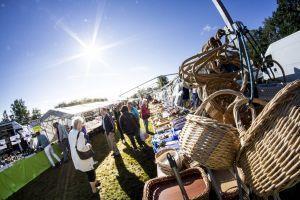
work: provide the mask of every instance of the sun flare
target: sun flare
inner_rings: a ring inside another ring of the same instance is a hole
[[[83,54],[85,58],[86,57],[88,61],[93,61],[97,59],[98,57],[99,59],[100,53],[100,49],[95,45],[88,45],[90,46],[86,46],[83,50]]]

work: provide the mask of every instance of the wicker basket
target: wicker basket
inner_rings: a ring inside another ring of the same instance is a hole
[[[293,186],[300,181],[300,79],[289,84],[277,93],[275,97],[267,104],[263,110],[254,121],[249,129],[245,132],[239,128],[242,137],[243,145],[237,159],[239,164],[245,173],[246,182],[258,196],[267,197],[271,195],[275,195],[279,192]],[[236,116],[238,114],[238,107],[235,106],[234,111]]]
[[[201,59],[196,62],[193,66],[193,70],[194,78],[200,88],[201,88],[203,99],[206,99],[210,95],[215,92],[220,90],[229,89],[243,92],[246,88],[247,81],[248,77],[248,73],[244,73],[243,82],[241,86],[235,81],[240,78],[239,71],[233,72],[229,72],[209,73],[205,74],[200,72],[207,68],[207,63],[212,59],[217,59],[220,57],[216,55],[206,60]],[[221,95],[214,99],[208,103],[205,109],[211,118],[218,120],[219,122],[223,122],[223,116],[227,108],[235,99],[233,96],[227,95]],[[234,62],[233,65],[237,65]]]
[[[182,198],[178,185],[174,176],[163,176],[165,177],[155,178],[150,180],[145,183],[143,194],[143,200],[156,200],[160,198],[166,200],[177,200],[175,199],[181,200]],[[188,195],[190,200],[209,200],[210,184],[206,174],[202,168],[197,167],[191,168],[180,172],[180,175],[183,182]],[[164,194],[164,197],[159,196]]]
[[[217,120],[202,116],[198,115],[203,112],[208,102],[216,96],[226,94],[241,95],[240,93],[232,90],[223,90],[214,93],[207,98],[198,109],[194,115],[188,115],[186,124],[180,134],[180,153],[185,154],[202,165],[208,168],[213,169],[226,169],[231,168],[236,158],[236,154],[240,146],[238,134],[236,128],[230,125],[218,122]]]
[[[256,114],[261,112],[263,107],[264,106],[268,103],[267,102],[261,99],[254,98],[252,102],[252,104],[256,105],[254,108],[251,104],[250,109],[245,110],[244,108],[241,118],[239,120],[241,124],[241,121],[245,123],[246,124],[244,124],[246,128],[249,128],[251,124],[251,120],[254,120],[256,116]],[[239,104],[244,104],[249,102],[250,101],[246,98],[242,97],[243,98],[236,99],[233,103],[229,105],[223,116],[223,123],[234,125],[236,125],[234,113],[233,111],[234,107],[235,106]]]
[[[177,166],[179,170],[182,168],[182,156],[180,156],[176,150],[177,149],[169,148],[165,148],[160,151],[155,155],[155,159],[156,163],[163,173],[167,175],[172,175],[173,173],[173,172],[170,166],[168,161],[167,160],[167,153],[170,153],[175,159]]]
[[[212,179],[212,185],[215,190],[221,197],[223,199],[229,200],[230,199],[237,199],[238,193],[238,183],[234,173],[233,170],[211,170],[210,178]],[[244,175],[241,169],[238,168],[238,173],[241,180],[242,181],[244,181]]]

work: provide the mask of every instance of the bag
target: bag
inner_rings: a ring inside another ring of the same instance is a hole
[[[80,159],[82,160],[86,160],[93,157],[94,155],[94,151],[91,149],[85,152],[80,151],[77,149],[78,139],[81,132],[78,132],[76,142],[75,148]]]
[[[140,137],[141,141],[145,141],[149,136],[148,134],[141,131],[140,132]]]

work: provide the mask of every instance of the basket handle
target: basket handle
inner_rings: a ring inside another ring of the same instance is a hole
[[[239,112],[239,108],[244,104],[246,104],[249,102],[247,98],[244,98],[240,99],[234,104],[233,113],[236,126],[237,129],[239,133],[240,137],[241,138],[242,138],[246,131],[246,130],[244,126],[241,121]],[[252,103],[251,105],[246,105],[250,108],[251,112],[252,123],[253,123],[256,117],[256,113]],[[254,100],[253,98],[253,103],[259,104],[263,106],[264,106],[268,103],[267,102],[260,99],[255,98]]]
[[[238,97],[239,98],[247,98],[240,92],[228,89],[223,89],[225,90],[220,90],[215,92],[206,98],[195,112],[195,115],[200,115],[204,110],[207,104],[214,98],[221,95],[234,95]]]

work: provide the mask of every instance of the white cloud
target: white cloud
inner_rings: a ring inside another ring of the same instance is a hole
[[[209,33],[209,32],[217,30],[219,28],[216,26],[212,26],[208,24],[202,28],[201,35],[203,35],[205,33]]]

